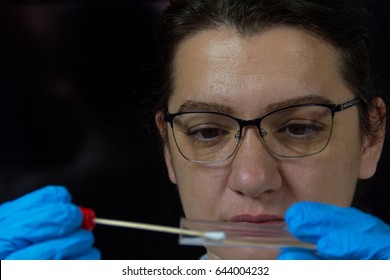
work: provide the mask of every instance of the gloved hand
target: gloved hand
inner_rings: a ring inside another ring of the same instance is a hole
[[[297,238],[303,241],[315,244],[317,245],[317,254],[310,250],[291,248],[284,248],[277,259],[390,259],[390,226],[379,219],[354,208],[343,208],[335,206],[311,202],[299,202],[288,209],[285,217],[290,233]]]
[[[0,205],[0,259],[99,259],[100,255],[99,251],[92,247],[94,240],[93,234],[89,231],[80,229],[83,217],[81,212],[78,207],[72,204],[70,195],[64,187],[59,187],[49,186],[21,197],[13,201]]]

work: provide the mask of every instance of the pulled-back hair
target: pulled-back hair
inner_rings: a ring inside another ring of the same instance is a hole
[[[156,110],[166,112],[169,99],[174,89],[175,57],[178,47],[182,41],[198,32],[222,27],[234,30],[243,37],[254,35],[276,26],[289,26],[309,32],[325,40],[337,50],[339,69],[344,80],[353,93],[363,101],[359,104],[360,120],[362,129],[366,134],[371,131],[369,120],[369,107],[374,96],[370,71],[368,46],[369,38],[369,12],[363,0],[175,0],[161,18],[159,34],[161,61],[161,77],[159,90],[162,94]]]

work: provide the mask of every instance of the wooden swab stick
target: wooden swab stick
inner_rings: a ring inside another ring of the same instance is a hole
[[[221,231],[207,231],[205,232],[164,226],[148,224],[135,222],[123,221],[108,219],[96,218],[96,215],[93,209],[80,207],[80,209],[83,215],[83,221],[81,227],[88,230],[92,230],[96,224],[137,229],[169,233],[174,234],[180,234],[192,236],[197,236],[206,238],[210,240],[217,241],[221,241],[225,240],[225,233]]]
[[[148,224],[135,222],[121,221],[108,219],[96,218],[94,220],[95,224],[97,224],[113,226],[129,228],[146,230],[160,232],[176,234],[180,234],[192,236],[196,236],[203,237],[216,241],[221,241],[225,239],[225,235],[224,232],[218,231],[212,231],[206,232],[184,229],[158,225]]]

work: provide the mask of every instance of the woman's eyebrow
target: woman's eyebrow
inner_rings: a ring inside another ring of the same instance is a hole
[[[281,109],[292,106],[304,104],[328,104],[332,103],[330,100],[322,96],[316,95],[306,95],[308,96],[303,96],[295,98],[284,100],[280,102],[271,103],[265,107],[265,112],[269,112]]]
[[[178,112],[183,112],[200,111],[215,112],[227,114],[232,114],[233,110],[231,107],[214,103],[211,103],[201,102],[189,100],[182,104],[179,108]]]

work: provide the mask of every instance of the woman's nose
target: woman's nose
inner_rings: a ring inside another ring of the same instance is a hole
[[[231,170],[228,182],[228,187],[235,192],[249,197],[256,198],[260,196],[264,193],[269,193],[278,189],[282,183],[281,175],[279,172],[277,159],[267,150],[256,127],[247,127],[244,132],[241,142],[231,162]]]

